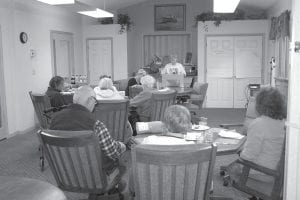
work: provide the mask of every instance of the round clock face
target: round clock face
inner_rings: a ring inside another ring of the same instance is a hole
[[[28,39],[28,37],[27,33],[23,32],[21,32],[20,35],[20,40],[22,43],[26,43]]]

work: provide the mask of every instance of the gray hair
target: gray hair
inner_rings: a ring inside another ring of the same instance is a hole
[[[85,106],[85,104],[86,104],[88,100],[91,96],[96,97],[96,95],[94,91],[91,87],[87,86],[81,86],[83,87],[79,87],[78,90],[75,91],[73,98],[73,103],[79,104]]]
[[[107,77],[102,78],[99,82],[99,88],[102,89],[109,89],[113,90],[112,85],[113,87],[113,83],[111,79]]]
[[[191,127],[191,116],[189,111],[186,107],[179,105],[172,105],[167,108],[164,115],[163,121],[168,131],[175,133],[185,133],[189,131]]]
[[[143,76],[140,81],[142,85],[147,87],[150,88],[154,88],[155,82],[156,82],[155,78],[150,75],[145,75],[147,76]]]

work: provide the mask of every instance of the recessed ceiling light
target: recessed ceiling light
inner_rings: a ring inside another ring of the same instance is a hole
[[[104,18],[111,17],[115,16],[111,13],[104,10],[100,9],[97,8],[96,10],[88,11],[82,11],[78,12],[78,13],[89,16],[95,18]]]
[[[233,13],[237,7],[238,3],[239,5],[240,0],[214,0],[214,2],[213,9],[214,13]]]
[[[69,4],[74,4],[75,2],[75,0],[36,0],[47,4],[54,5]]]

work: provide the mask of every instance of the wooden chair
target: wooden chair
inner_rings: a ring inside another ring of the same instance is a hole
[[[141,92],[143,91],[143,87],[140,85],[133,85],[135,86],[130,86],[129,89],[129,98],[132,99],[133,98]]]
[[[155,92],[152,94],[151,101],[151,113],[149,122],[150,121],[160,121],[163,119],[166,108],[170,106],[170,105],[174,105],[176,100],[176,91],[172,90],[167,91],[161,92],[162,91]]]
[[[102,161],[103,157],[102,152],[99,145],[97,136],[91,131],[72,131],[46,130],[38,132],[39,139],[44,148],[46,157],[59,188],[65,191],[80,193],[89,193],[89,200],[94,200],[102,198],[107,199],[119,199],[119,194],[108,194],[114,189],[121,179],[121,175],[117,175],[110,183],[106,174],[103,169],[103,165]]]
[[[276,169],[274,170],[261,166],[249,161],[244,160],[240,158],[236,162],[242,165],[243,167],[242,173],[237,181],[233,181],[232,186],[239,190],[251,195],[258,197],[264,200],[278,200],[282,199],[283,186],[284,176],[285,151],[285,139],[281,155],[281,156]],[[250,177],[249,174],[250,170],[254,170],[269,176],[273,178],[273,181],[268,183],[260,181]]]
[[[202,145],[196,144],[194,145],[137,145],[132,150],[132,156],[133,178],[135,196],[137,200],[146,200],[155,199],[159,200],[168,199],[197,199],[206,200],[210,199],[210,191],[211,187],[217,147],[214,145]],[[213,198],[217,200],[222,198]]]
[[[45,111],[51,108],[50,101],[47,95],[43,94],[34,93],[31,91],[30,90],[29,94],[33,104],[35,112],[39,122],[40,128],[45,129],[49,128],[50,120],[45,114]]]
[[[206,95],[208,86],[208,83],[199,83],[197,82],[193,84],[193,91],[190,96],[186,104],[185,102],[183,105],[188,108],[191,113],[192,117],[200,117],[200,110],[202,109],[203,103],[205,100]]]
[[[93,113],[97,119],[104,123],[108,130],[112,138],[118,141],[124,142],[126,139],[126,134],[128,123],[129,101],[128,99],[125,99],[121,100],[98,100],[98,104],[96,105]]]
[[[47,110],[51,110],[50,100],[48,96],[46,94],[42,94],[34,93],[31,91],[30,90],[29,95],[32,101],[37,118],[38,118],[40,129],[48,129],[48,128],[50,124],[50,117],[46,115],[45,111]],[[40,154],[40,161],[39,163],[41,171],[45,170],[44,169],[44,154],[42,146],[40,144],[39,148]]]

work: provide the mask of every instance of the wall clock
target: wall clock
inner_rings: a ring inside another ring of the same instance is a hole
[[[20,35],[20,40],[22,44],[23,42],[23,44],[27,42],[28,41],[28,37],[27,33],[23,32],[21,32]]]

